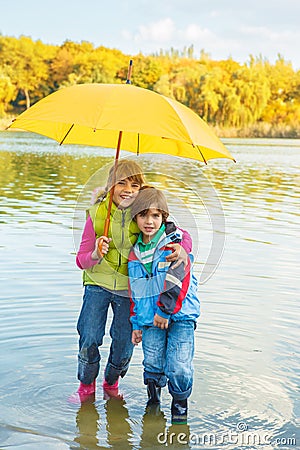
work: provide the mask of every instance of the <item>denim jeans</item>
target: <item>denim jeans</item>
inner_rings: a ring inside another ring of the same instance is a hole
[[[108,309],[111,304],[113,312],[113,318],[110,329],[111,343],[109,356],[105,371],[105,380],[111,385],[115,383],[119,376],[124,377],[128,369],[134,346],[131,342],[132,327],[129,319],[130,311],[130,301],[128,297],[117,295],[117,292],[112,292],[96,285],[86,285],[83,298],[83,303],[77,325],[77,330],[79,334],[78,375],[78,379],[85,384],[91,384],[98,375],[101,356],[99,352],[99,348],[102,344],[106,325]]]
[[[194,354],[194,336],[195,322],[191,320],[171,321],[167,329],[162,329],[153,326],[149,327],[145,326],[142,329],[142,342],[144,357],[143,363],[144,367],[144,383],[147,384],[150,379],[155,381],[156,386],[164,387],[168,380],[168,388],[170,393],[175,400],[182,400],[188,398],[191,394],[193,382],[193,367],[192,362]]]

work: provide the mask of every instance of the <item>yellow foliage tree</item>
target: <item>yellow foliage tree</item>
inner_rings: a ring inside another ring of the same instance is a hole
[[[247,129],[252,126],[266,123],[273,127],[278,123],[293,129],[293,136],[300,135],[300,73],[294,71],[292,66],[280,54],[274,65],[260,57],[256,58],[251,55],[248,63],[241,64],[230,58],[219,61],[213,61],[203,49],[197,59],[194,54],[194,49],[192,45],[180,51],[172,48],[168,51],[161,51],[156,54],[146,56],[140,53],[134,57],[132,80],[134,85],[153,90],[176,99],[191,108],[211,125],[226,128]],[[6,37],[0,35],[0,115],[13,109],[18,112],[21,106],[27,106],[61,87],[79,83],[120,83],[126,80],[129,59],[133,57],[123,54],[119,49],[110,49],[103,46],[95,47],[92,43],[84,41],[78,43],[68,40],[59,46],[47,45],[39,41],[34,42],[30,37]]]

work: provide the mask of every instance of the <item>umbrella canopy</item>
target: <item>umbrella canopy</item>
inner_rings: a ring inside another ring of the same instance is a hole
[[[231,154],[203,120],[189,108],[172,99],[149,90],[133,86],[129,84],[101,84],[93,83],[75,85],[59,90],[39,101],[15,119],[9,128],[21,129],[41,134],[53,139],[61,144],[78,144],[116,148],[122,131],[122,138],[119,144],[121,149],[138,153],[162,153],[186,158],[190,158],[204,162],[213,158],[227,158],[234,160]]]

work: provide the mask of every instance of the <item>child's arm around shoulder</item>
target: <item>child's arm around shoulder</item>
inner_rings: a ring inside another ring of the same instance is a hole
[[[175,226],[172,222],[169,222],[170,226],[176,228],[181,231],[182,235],[181,242],[172,243],[168,244],[168,248],[172,249],[172,253],[165,258],[169,262],[174,263],[173,269],[177,268],[183,261],[185,268],[188,264],[188,255],[192,250],[192,239],[190,235],[187,231]]]
[[[182,229],[178,227],[178,231],[179,229],[182,233],[182,240],[180,244],[181,246],[186,252],[188,254],[192,252],[192,240],[191,236],[188,231]]]

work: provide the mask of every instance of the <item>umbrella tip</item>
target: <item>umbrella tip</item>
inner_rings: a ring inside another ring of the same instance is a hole
[[[133,61],[134,60],[130,59],[129,64],[127,76],[126,84],[131,84],[131,77],[132,71]]]

